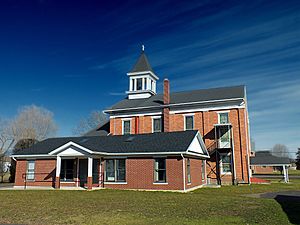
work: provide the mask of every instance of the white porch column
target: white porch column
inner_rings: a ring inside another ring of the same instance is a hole
[[[88,157],[88,177],[92,177],[93,162],[93,158],[92,157]]]
[[[129,81],[129,91],[133,91],[132,78],[130,78]]]
[[[60,177],[61,165],[61,157],[59,156],[57,156],[56,165],[56,177]]]
[[[288,179],[287,170],[285,165],[283,165],[284,179],[285,183],[288,183]]]
[[[88,189],[90,189],[91,191],[92,187],[92,180],[93,164],[93,159],[92,157],[88,157],[88,172],[87,183]]]
[[[55,188],[60,188],[60,179],[61,163],[61,157],[59,156],[57,156],[56,163],[56,171],[55,184]]]

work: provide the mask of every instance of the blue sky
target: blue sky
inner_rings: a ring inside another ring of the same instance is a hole
[[[141,43],[145,45],[147,55],[153,68],[161,79],[158,88],[161,93],[163,78],[168,77],[171,83],[171,91],[177,91],[246,84],[248,97],[252,138],[256,141],[256,149],[270,148],[277,143],[287,144],[291,152],[300,146],[300,32],[300,1],[294,1],[142,1],[121,2],[44,0],[3,0],[0,4],[0,67],[1,87],[0,116],[6,118],[13,117],[21,106],[35,104],[51,110],[59,127],[58,135],[72,135],[72,129],[82,117],[87,116],[91,110],[102,110],[123,98],[128,86],[126,73],[130,70],[140,54]]]

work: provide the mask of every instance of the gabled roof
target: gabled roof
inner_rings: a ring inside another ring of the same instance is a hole
[[[241,99],[245,97],[245,88],[244,84],[239,86],[225,87],[198,90],[181,92],[175,92],[170,94],[170,104],[190,103],[201,102],[218,101],[232,99]],[[149,98],[143,99],[129,99],[127,98],[122,100],[111,107],[111,108],[107,109],[108,111],[113,110],[132,109],[132,108],[157,107],[163,106],[163,94],[157,94],[159,95],[154,95]]]
[[[272,155],[270,151],[259,151],[255,152],[255,157],[250,157],[250,165],[285,165],[290,164],[290,159],[288,158],[283,157],[279,157]]]
[[[140,72],[149,71],[153,72],[153,70],[144,51],[143,50],[139,58],[133,68],[130,72],[131,73]]]
[[[198,136],[195,135],[200,135],[198,131],[181,131],[179,132],[166,132],[146,134],[128,135],[104,136],[80,137],[50,138],[38,143],[27,149],[17,151],[13,156],[17,157],[31,155],[46,155],[62,146],[72,142],[95,153],[116,154],[125,154],[154,153],[152,154],[159,153],[183,153],[187,151],[192,141]],[[203,154],[199,153],[198,155],[207,156],[207,151],[203,148]],[[202,149],[203,145],[199,143]],[[202,139],[199,141],[203,142]]]

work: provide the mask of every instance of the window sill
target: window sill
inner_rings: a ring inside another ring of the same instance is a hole
[[[60,183],[75,183],[75,181],[66,181],[60,180]]]
[[[104,184],[127,184],[127,182],[104,182]]]
[[[232,173],[231,172],[227,172],[225,173],[221,173],[221,175],[232,175]]]
[[[191,185],[191,183],[187,183],[187,185]]]
[[[165,182],[155,182],[152,184],[157,185],[167,185],[169,183]]]

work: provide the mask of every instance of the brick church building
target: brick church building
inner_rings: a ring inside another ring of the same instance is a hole
[[[130,189],[163,190],[173,190],[186,191],[195,189],[207,184],[250,184],[250,167],[249,163],[250,151],[249,121],[245,86],[237,86],[178,92],[170,92],[170,83],[168,79],[163,80],[163,93],[158,95],[156,88],[159,77],[151,67],[144,50],[141,54],[132,70],[128,74],[129,85],[126,98],[104,111],[109,117],[107,124],[102,124],[96,129],[81,137],[73,137],[51,138],[40,142],[27,149],[18,151],[12,157],[17,161],[15,186],[47,186],[56,188],[71,187]]]

